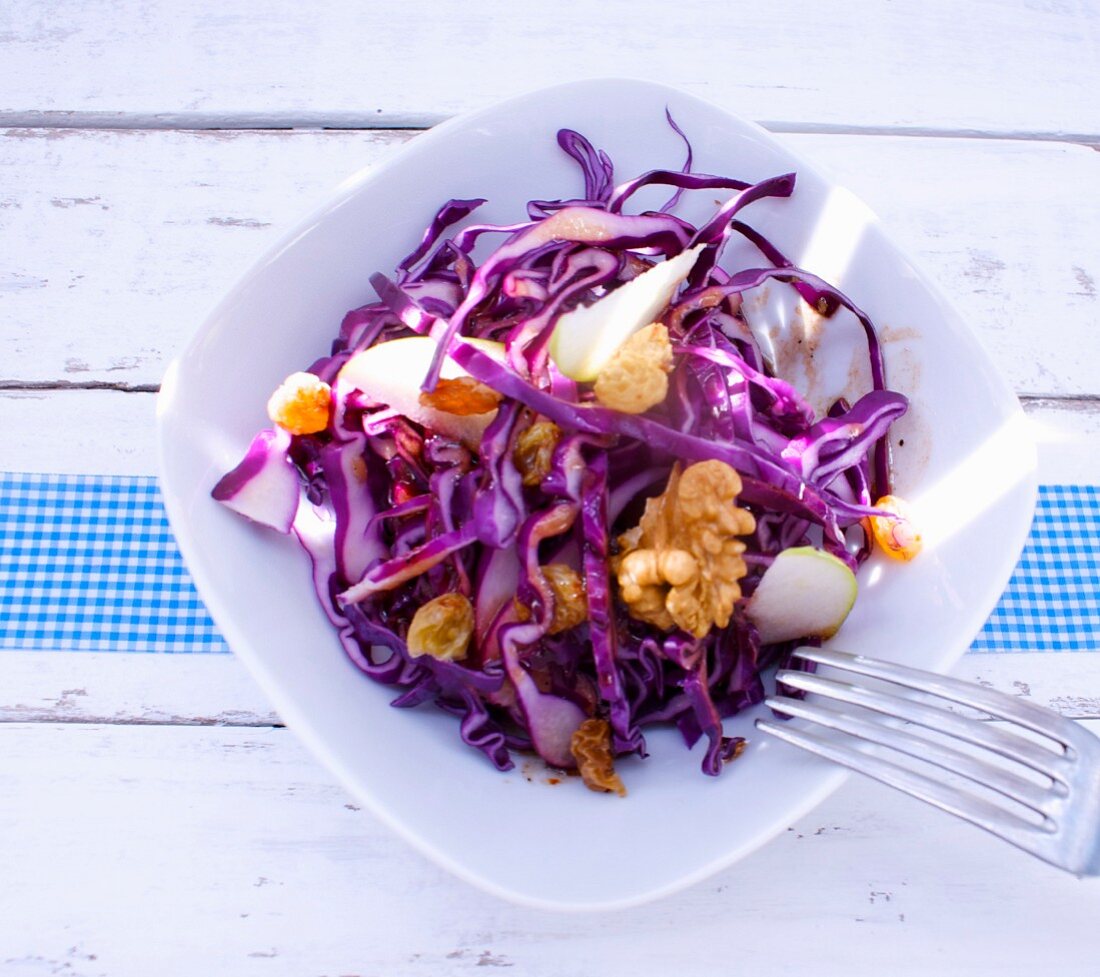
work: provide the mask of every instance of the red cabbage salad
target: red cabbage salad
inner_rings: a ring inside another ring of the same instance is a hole
[[[296,538],[310,558],[316,594],[350,660],[373,681],[394,687],[394,707],[433,706],[457,717],[460,738],[502,771],[514,767],[514,753],[536,753],[555,768],[578,772],[592,790],[626,793],[615,762],[647,753],[646,730],[671,723],[691,749],[702,738],[701,770],[716,776],[746,745],[723,731],[723,720],[764,699],[763,671],[786,661],[793,647],[832,636],[857,598],[856,571],[874,549],[908,560],[921,542],[892,488],[887,431],[908,406],[905,396],[887,389],[882,352],[873,323],[845,294],[792,263],[744,217],[761,198],[787,198],[795,191],[795,173],[753,183],[694,171],[688,139],[668,117],[688,149],[682,170],[655,169],[622,182],[609,157],[576,131],[560,130],[557,144],[578,166],[584,185],[576,199],[532,200],[510,225],[475,223],[482,199],[448,199],[431,218],[419,244],[389,273],[369,277],[379,299],[347,313],[328,355],[287,378],[267,402],[272,427],[257,433],[243,460],[214,487],[213,497],[256,523]],[[840,398],[821,414],[771,367],[741,310],[744,293],[767,283],[793,288],[824,322],[844,307],[862,324],[872,388],[852,404]],[[697,190],[725,199],[699,227],[675,215],[681,196]],[[723,268],[723,250],[734,235],[749,241],[759,258],[752,267]],[[668,188],[668,201],[658,209],[634,213],[635,194],[645,187]]]

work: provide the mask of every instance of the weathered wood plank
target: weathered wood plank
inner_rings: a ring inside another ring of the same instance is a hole
[[[0,379],[146,384],[158,382],[165,366],[224,292],[273,241],[349,172],[378,159],[382,152],[408,136],[382,133],[204,133],[84,133],[44,130],[14,130],[0,137],[0,233],[6,255],[0,273]]]
[[[1052,401],[1038,400],[1025,403],[1025,408],[1030,424],[1030,434],[1037,448],[1039,481],[1048,484],[1100,484],[1100,401],[1095,399],[1084,401]]]
[[[1094,4],[989,0],[966,3],[883,4],[868,0],[836,5],[797,0],[759,5],[704,3],[639,5],[631,0],[604,0],[597,16],[583,0],[449,4],[427,1],[303,4],[273,0],[259,9],[245,0],[209,4],[152,0],[115,6],[108,17],[98,5],[72,0],[12,0],[0,22],[0,110],[9,118],[36,120],[34,124],[127,124],[134,117],[160,125],[420,125],[524,91],[577,78],[631,76],[667,82],[718,102],[748,117],[789,126],[906,126],[982,132],[1100,134],[1100,70],[1095,54],[1100,14]]]
[[[0,135],[0,343],[0,381],[153,384],[223,293],[266,248],[324,197],[331,185],[411,137],[407,132],[253,132],[215,133],[8,130]],[[1081,146],[1000,141],[816,135],[784,137],[874,206],[899,241],[955,301],[1017,391],[1031,394],[1075,396],[1100,393],[1100,358],[1080,353],[1094,347],[1100,260],[1091,231],[1100,221],[1100,195],[1086,190],[1100,185],[1100,155]]]
[[[0,651],[0,722],[107,723],[179,725],[268,726],[280,724],[279,718],[240,661],[230,654],[194,655],[149,655],[108,652],[78,652]],[[1100,697],[1100,677],[1096,691]]]
[[[279,723],[279,719],[240,661],[230,655],[149,655],[89,652],[0,651],[0,723],[25,722],[245,726],[265,726]],[[1022,653],[998,655],[974,654],[963,657],[952,674],[1021,697],[1075,719],[1100,719],[1100,655]]]
[[[1083,974],[1100,949],[1096,886],[1061,874],[940,813],[859,777],[761,851],[689,891],[628,912],[562,915],[512,907],[445,875],[361,811],[285,730],[0,725],[0,835],[4,840],[4,884],[0,889],[0,962],[12,977],[52,972],[79,975],[193,974],[460,975],[495,966],[534,977],[727,972],[732,959],[740,971],[822,976],[879,973],[885,959],[894,977],[924,977],[931,972],[976,975]]]
[[[157,472],[155,409],[156,398],[153,394],[95,390],[0,390],[0,467],[7,471],[117,475],[151,475]]]

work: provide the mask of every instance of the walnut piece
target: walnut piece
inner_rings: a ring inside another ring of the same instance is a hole
[[[440,378],[433,391],[419,393],[420,406],[443,411],[458,416],[464,416],[484,414],[495,410],[503,398],[501,394],[485,384],[471,377],[460,377],[449,379]]]
[[[464,595],[456,593],[446,593],[421,606],[415,613],[408,632],[407,643],[410,656],[418,657],[426,654],[441,660],[457,660],[465,657],[474,628],[474,617],[472,605]]]
[[[548,634],[556,634],[577,626],[587,620],[588,614],[587,597],[583,581],[577,571],[568,565],[560,562],[543,566],[540,570],[553,592],[554,603],[552,620],[548,630]]]
[[[611,745],[610,727],[606,720],[599,719],[590,719],[583,721],[572,736],[570,749],[584,783],[589,789],[599,792],[614,792],[621,797],[626,795],[626,790],[619,776],[615,773]]]
[[[714,626],[725,627],[741,594],[739,581],[747,569],[742,556],[746,545],[738,538],[755,530],[754,516],[734,504],[741,489],[741,479],[731,465],[713,459],[691,465],[682,472],[674,466],[664,493],[648,500],[639,525],[619,537],[620,552],[611,562],[630,615],[665,631],[678,627],[700,639]]]
[[[268,417],[276,424],[293,435],[313,434],[324,430],[328,426],[331,404],[331,387],[315,375],[307,372],[296,372],[287,377],[271,396],[267,404]]]
[[[595,380],[594,391],[597,401],[607,407],[629,414],[640,414],[665,400],[668,390],[668,374],[672,367],[672,351],[667,327],[656,321],[635,333],[618,349]]]
[[[561,437],[561,429],[551,421],[539,421],[524,430],[517,438],[513,454],[513,460],[522,477],[523,485],[530,487],[538,487],[551,472],[553,452]]]

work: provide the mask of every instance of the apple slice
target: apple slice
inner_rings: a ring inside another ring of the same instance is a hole
[[[699,245],[654,266],[588,306],[579,307],[562,315],[558,320],[550,339],[549,352],[559,370],[571,379],[582,382],[592,382],[621,345],[634,333],[653,322],[669,304],[675,291],[687,277],[704,245]]]
[[[766,571],[746,607],[746,615],[758,630],[763,644],[771,644],[804,637],[829,638],[837,632],[847,617],[857,597],[858,585],[854,574],[844,562],[827,552],[807,546],[787,549],[781,552]]]
[[[472,447],[477,447],[486,428],[496,415],[496,409],[479,414],[459,415],[420,404],[421,385],[428,371],[437,346],[436,341],[429,336],[414,336],[387,341],[368,348],[352,356],[339,372],[337,381],[357,388],[371,398],[396,410],[408,418],[445,436],[457,439]],[[505,361],[505,348],[503,344],[486,340],[465,339],[501,363]],[[440,377],[444,379],[455,379],[470,376],[467,372],[447,356],[443,361]]]

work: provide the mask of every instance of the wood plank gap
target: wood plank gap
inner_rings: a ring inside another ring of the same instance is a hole
[[[324,130],[328,129],[364,131],[385,130],[424,130],[448,119],[446,114],[430,113],[391,116],[379,110],[377,114],[326,112],[291,114],[213,114],[189,112],[179,113],[142,113],[95,111],[0,111],[0,128],[80,129],[101,130],[233,130]]]
[[[1096,148],[1100,145],[1100,133],[1068,132],[1056,130],[1008,130],[917,126],[851,125],[847,124],[786,122],[779,120],[761,120],[757,123],[772,133],[802,135],[871,136],[903,136],[927,138],[1054,142],[1081,144]]]
[[[39,715],[31,713],[15,718],[0,717],[0,728],[19,725],[36,724],[83,726],[87,725],[100,726],[200,727],[213,728],[245,728],[270,730],[287,728],[283,723],[218,716],[203,717],[169,716],[165,717],[149,716],[130,716],[124,717],[87,715],[68,717],[44,711]]]
[[[117,130],[253,131],[258,130],[336,130],[341,131],[424,130],[447,120],[449,115],[434,113],[389,114],[379,109],[375,115],[334,112],[311,112],[292,114],[146,113],[83,111],[0,111],[0,128],[21,128]],[[1085,145],[1100,150],[1100,133],[1053,130],[1012,130],[916,126],[901,126],[803,122],[782,120],[757,120],[764,129],[777,134],[857,136],[906,136],[928,138],[1060,142]]]
[[[119,381],[68,381],[64,380],[50,381],[27,381],[11,379],[0,379],[0,391],[55,391],[78,390],[103,390],[127,393],[159,393],[160,384],[131,384]]]
[[[1056,409],[1073,411],[1080,413],[1100,413],[1100,395],[1085,395],[1061,396],[1045,394],[1018,394],[1018,398],[1025,411],[1030,410]]]

